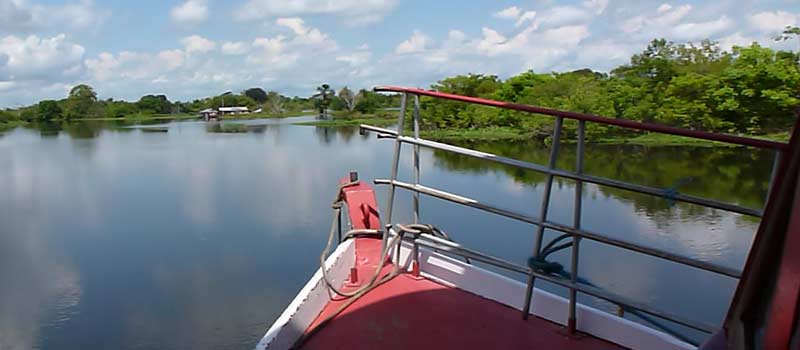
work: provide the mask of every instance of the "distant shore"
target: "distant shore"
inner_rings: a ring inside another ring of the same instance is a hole
[[[489,127],[470,129],[448,129],[426,130],[421,131],[421,137],[433,140],[447,142],[482,141],[521,141],[538,139],[531,131],[506,127]],[[648,146],[685,146],[724,147],[729,146],[718,142],[701,140],[671,135],[650,133],[636,136],[623,136],[603,138],[588,141],[594,144],[626,144]],[[327,127],[352,127],[365,124],[381,127],[395,126],[397,122],[397,111],[385,111],[373,114],[349,113],[338,111],[332,113],[333,119],[296,122],[292,125]],[[136,114],[118,118],[86,118],[67,120],[56,120],[52,122],[76,122],[99,121],[112,122],[117,121],[138,124],[150,121],[163,121],[201,119],[197,114],[180,113],[176,114]],[[230,120],[273,119],[306,116],[311,113],[298,111],[284,113],[277,115],[266,112],[224,116],[221,120]],[[740,135],[743,136],[785,142],[789,136],[788,132],[760,135]],[[36,124],[32,122],[18,121],[0,122],[0,132],[10,131],[17,127]],[[564,143],[575,143],[570,139],[563,139]]]

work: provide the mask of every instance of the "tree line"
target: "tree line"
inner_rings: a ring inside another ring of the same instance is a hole
[[[355,93],[346,86],[340,89],[338,94],[327,84],[323,84],[327,89],[324,95],[316,95],[309,97],[288,97],[273,91],[268,92],[259,87],[248,88],[240,93],[227,92],[220,95],[198,99],[189,102],[171,101],[164,95],[146,95],[134,102],[110,99],[101,100],[92,86],[81,84],[72,88],[63,100],[44,100],[32,105],[13,110],[0,110],[0,123],[18,121],[30,122],[60,120],[73,120],[89,118],[120,118],[134,116],[142,116],[165,115],[183,113],[194,113],[207,108],[217,108],[227,106],[246,106],[252,110],[262,109],[263,113],[273,116],[317,110],[321,107],[340,111],[366,113],[373,113],[379,109],[395,105],[396,98],[376,93],[363,89]]]
[[[630,62],[605,73],[584,69],[561,73],[538,73],[530,71],[502,80],[493,75],[469,74],[446,78],[431,86],[432,90],[631,120],[656,123],[709,131],[746,134],[761,134],[786,131],[795,121],[794,108],[800,105],[800,54],[788,51],[777,51],[754,43],[746,47],[735,47],[729,52],[721,50],[718,44],[706,40],[698,44],[677,44],[661,39],[652,41],[644,51],[633,56]],[[552,130],[553,118],[487,107],[429,98],[422,98],[422,127],[428,129],[477,129],[489,127],[506,127],[520,129],[545,138]],[[622,131],[589,122],[586,132],[590,138],[619,135]],[[566,123],[565,131],[574,133],[577,123]]]

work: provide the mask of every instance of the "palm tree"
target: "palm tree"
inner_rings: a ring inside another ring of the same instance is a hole
[[[323,84],[315,89],[319,92],[311,97],[316,98],[317,102],[316,104],[322,119],[328,119],[327,109],[331,102],[331,97],[334,96],[335,92],[330,86],[329,84]]]

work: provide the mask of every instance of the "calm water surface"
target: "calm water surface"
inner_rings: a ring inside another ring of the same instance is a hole
[[[0,349],[251,349],[313,272],[327,233],[338,178],[355,168],[364,179],[389,176],[392,143],[359,135],[356,130],[290,125],[295,120],[247,122],[259,125],[246,134],[212,133],[200,121],[166,123],[169,133],[146,132],[137,128],[117,128],[88,124],[54,125],[40,130],[18,129],[0,137]],[[583,227],[616,237],[741,269],[758,221],[751,218],[594,186],[585,186]],[[591,148],[586,159],[587,173],[659,187],[678,186],[679,191],[754,207],[762,206],[772,155],[749,150],[666,147],[603,146]],[[580,267],[581,276],[606,289],[644,303],[707,322],[721,321],[735,286],[734,280],[583,240]],[[421,161],[423,183],[533,215],[538,212],[544,176],[423,149]],[[524,264],[532,249],[534,227],[429,198],[422,198],[422,220],[443,228],[464,244]],[[548,151],[531,143],[477,143],[468,146],[542,163]],[[573,181],[557,181],[550,216],[557,222],[572,223]],[[399,192],[398,221],[410,221],[410,194]],[[572,169],[574,147],[566,146],[559,167]],[[404,154],[401,178],[410,180],[409,153]],[[613,312],[614,306],[586,298],[586,302]],[[386,188],[378,188],[379,202],[385,207]],[[565,290],[542,284],[545,288],[561,294]],[[569,257],[562,253],[554,258],[565,263]]]

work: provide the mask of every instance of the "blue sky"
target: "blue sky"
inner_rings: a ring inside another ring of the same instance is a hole
[[[541,72],[589,68],[604,71],[626,62],[631,54],[641,51],[649,40],[659,36],[679,43],[711,38],[724,48],[756,42],[778,48],[797,50],[799,42],[776,43],[769,39],[787,25],[800,25],[800,0],[637,1],[633,0],[429,1],[382,0],[264,0],[96,1],[88,0],[66,1],[0,0],[0,107],[16,107],[47,98],[62,98],[73,85],[84,82],[94,87],[101,98],[136,99],[146,93],[163,93],[173,100],[187,100],[256,86],[290,95],[308,96],[321,83],[359,88],[381,84],[426,86],[446,76],[471,72],[498,75],[503,78],[530,69]]]

